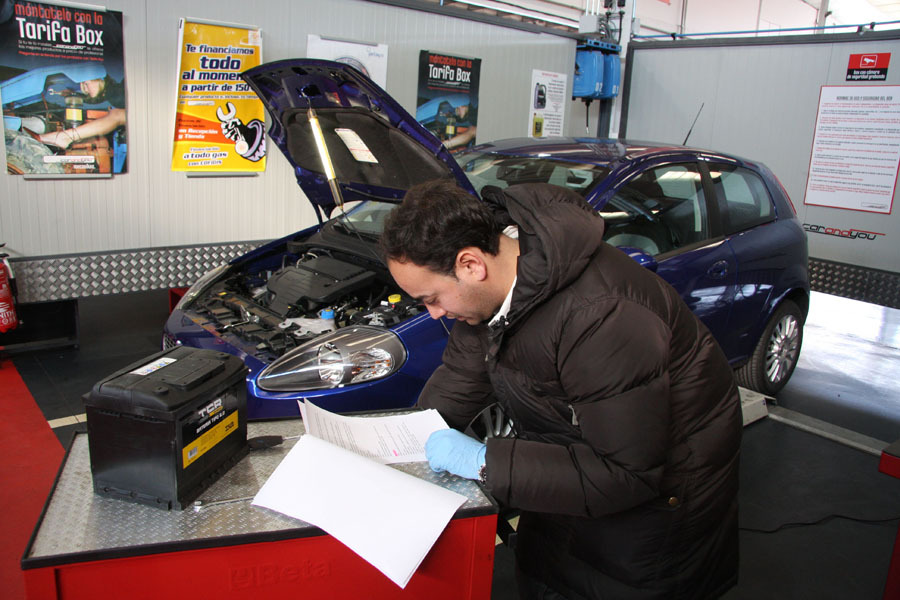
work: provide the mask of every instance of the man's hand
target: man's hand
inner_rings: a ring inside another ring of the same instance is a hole
[[[480,467],[485,464],[486,445],[454,429],[442,429],[431,434],[425,444],[426,456],[432,469],[437,472],[446,471],[468,479],[478,480]]]

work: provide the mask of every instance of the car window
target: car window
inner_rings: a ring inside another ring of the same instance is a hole
[[[490,185],[502,188],[521,183],[548,183],[567,188],[585,196],[590,189],[607,175],[610,170],[603,166],[578,162],[570,162],[535,156],[506,156],[476,152],[469,152],[455,157],[475,189],[480,193],[483,186]]]
[[[630,180],[616,192],[600,213],[607,223],[604,239],[613,245],[635,247],[654,256],[709,239],[709,231],[706,201],[703,192],[701,174],[695,164],[674,164],[648,169]]]
[[[769,221],[774,220],[774,212],[771,198],[761,178],[755,173],[745,168],[728,165],[710,165],[710,173],[717,196],[727,207],[726,219],[728,233],[735,233]]]
[[[395,206],[394,204],[379,202],[365,201],[337,216],[337,222],[349,222],[352,229],[357,232],[374,236],[379,236],[383,231],[384,223],[387,216]]]

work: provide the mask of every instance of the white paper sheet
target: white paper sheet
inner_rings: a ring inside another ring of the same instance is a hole
[[[458,508],[466,501],[464,496],[374,461],[307,434],[302,436],[254,498],[253,504],[274,510],[320,527],[378,569],[403,589]]]
[[[299,401],[301,414],[307,433],[358,454],[386,464],[426,461],[424,446],[430,434],[437,430],[449,428],[437,411],[433,409],[383,417],[349,417],[329,412],[309,402]]]

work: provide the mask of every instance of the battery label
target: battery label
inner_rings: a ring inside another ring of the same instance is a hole
[[[235,409],[227,416],[183,448],[183,469],[185,469],[233,432],[238,429],[238,413]]]
[[[152,362],[142,366],[135,370],[129,373],[144,376],[148,375],[176,361],[177,359],[166,357],[162,357]]]

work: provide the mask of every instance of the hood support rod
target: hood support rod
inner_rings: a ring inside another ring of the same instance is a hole
[[[310,100],[306,97],[309,102],[308,113],[308,117],[321,161],[326,175],[331,193],[336,205],[343,214],[344,211],[344,204],[342,194],[339,187],[331,159],[326,145],[325,140],[318,118]]]

